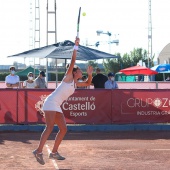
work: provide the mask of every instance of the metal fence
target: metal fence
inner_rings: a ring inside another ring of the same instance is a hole
[[[117,82],[118,84],[119,89],[170,89],[170,82],[155,81],[153,82]]]
[[[117,82],[119,89],[170,89],[170,82],[165,82],[159,81],[161,82],[155,81],[153,82]],[[48,82],[48,88],[51,89],[55,89],[56,87],[56,83],[55,81],[52,81]],[[6,88],[6,86],[4,81],[0,81],[0,88]],[[22,86],[23,82],[20,82],[20,86],[22,89]],[[90,89],[92,89],[95,87],[91,86],[90,85]],[[60,84],[60,83],[61,82],[57,83]]]

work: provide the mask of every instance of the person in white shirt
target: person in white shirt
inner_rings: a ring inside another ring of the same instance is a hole
[[[105,83],[105,89],[117,89],[118,87],[118,86],[115,80],[115,74],[111,72],[108,74],[108,79]]]
[[[20,80],[18,75],[15,75],[15,66],[11,66],[9,70],[10,70],[10,75],[6,76],[5,79],[6,86],[9,88],[17,87],[18,89]]]
[[[87,79],[88,78],[84,75],[83,74],[82,78],[78,79],[78,82],[85,82]],[[87,89],[87,86],[83,86],[85,87],[76,87],[79,89]]]
[[[28,78],[28,80],[25,80],[23,83],[23,88],[35,88],[35,86],[36,86],[34,81],[33,74],[32,72],[29,72],[27,76]]]

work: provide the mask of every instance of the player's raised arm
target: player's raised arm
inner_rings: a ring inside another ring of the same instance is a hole
[[[72,56],[71,61],[65,75],[68,76],[68,75],[72,75],[72,73],[76,59],[77,53],[78,48],[80,40],[79,38],[76,38],[75,43],[73,50],[73,52]]]

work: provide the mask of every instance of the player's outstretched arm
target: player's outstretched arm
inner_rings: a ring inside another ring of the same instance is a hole
[[[66,76],[71,75],[72,77],[72,73],[76,59],[78,47],[79,45],[80,39],[76,37],[75,43],[72,56],[71,61],[67,70],[66,75],[65,73]]]

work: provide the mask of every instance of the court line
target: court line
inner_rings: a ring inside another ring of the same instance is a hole
[[[132,151],[140,151],[144,150],[151,151],[170,151],[170,149],[124,149],[126,150],[120,149],[122,150],[113,150],[111,151],[118,152],[123,151],[127,152]]]
[[[53,159],[51,159],[52,162],[56,170],[59,170],[59,168],[56,161]],[[46,147],[49,155],[51,152],[51,151],[48,145],[46,143],[45,147],[46,145]]]

